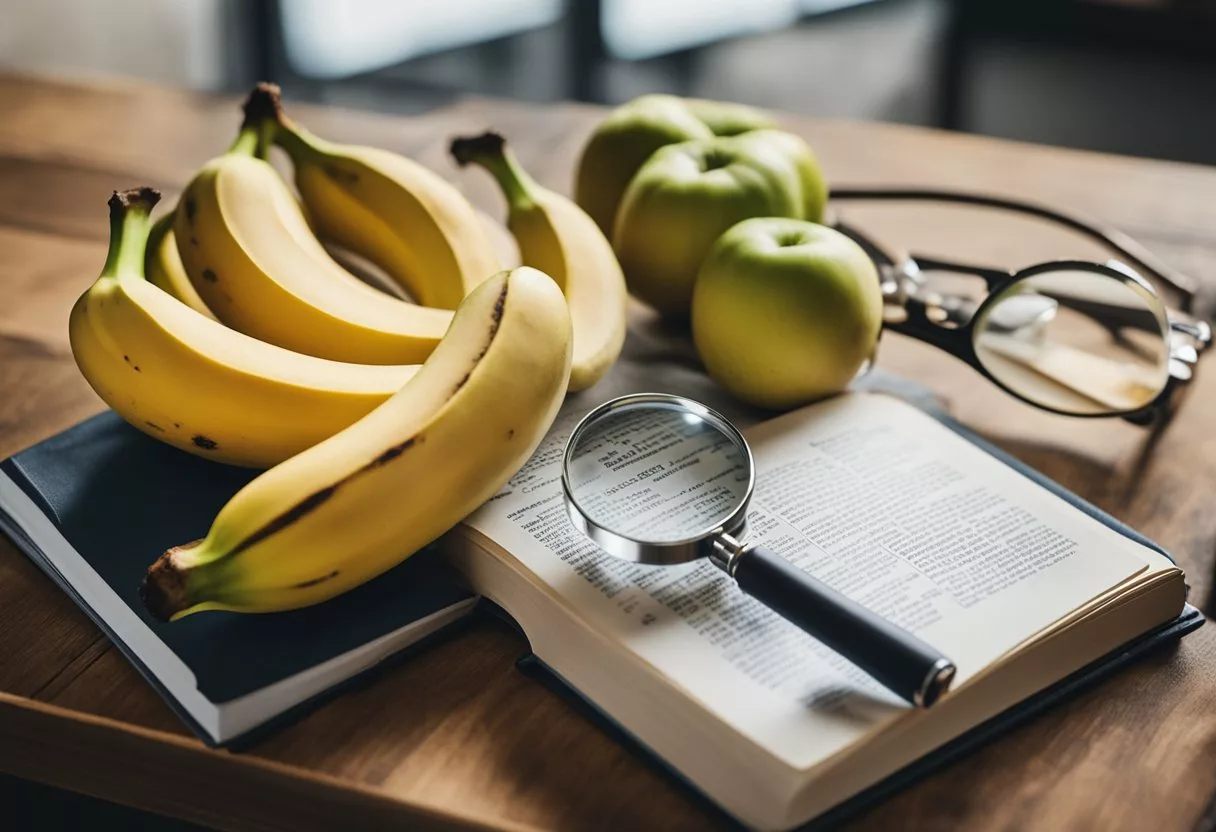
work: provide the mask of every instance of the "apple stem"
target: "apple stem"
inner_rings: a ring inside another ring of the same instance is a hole
[[[511,209],[516,210],[525,209],[534,205],[536,201],[533,195],[538,186],[528,173],[520,165],[501,134],[490,130],[478,136],[454,138],[450,144],[450,153],[458,164],[463,167],[472,164],[479,165],[492,175],[498,183]]]

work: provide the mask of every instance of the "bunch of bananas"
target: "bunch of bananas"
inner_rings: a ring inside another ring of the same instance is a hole
[[[262,84],[249,96],[239,134],[228,151],[202,167],[172,210],[153,225],[150,214],[160,195],[145,187],[112,196],[110,251],[100,277],[73,307],[69,324],[73,353],[84,376],[106,403],[139,430],[186,451],[231,464],[268,469],[225,505],[204,539],[170,549],[150,567],[141,591],[151,613],[166,620],[203,610],[272,611],[324,601],[381,573],[432,541],[491,496],[527,460],[549,427],[567,390],[587,388],[603,377],[621,351],[625,332],[625,278],[602,231],[578,206],[530,180],[497,133],[452,143],[458,161],[485,166],[502,186],[524,267],[502,272],[476,212],[454,186],[419,164],[386,150],[324,142],[285,116],[275,86]],[[335,261],[321,239],[369,261],[418,303],[407,302],[360,281]],[[266,159],[272,145],[284,150],[292,162],[298,197]]]

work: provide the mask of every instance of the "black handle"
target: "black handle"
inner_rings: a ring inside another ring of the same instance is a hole
[[[866,672],[886,688],[918,707],[929,707],[947,690],[955,672],[954,664],[919,638],[854,602],[767,549],[756,546],[747,548],[735,558],[729,569],[743,591],[760,601]]]

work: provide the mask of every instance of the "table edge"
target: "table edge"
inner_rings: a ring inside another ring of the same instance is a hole
[[[452,829],[503,832],[537,832],[539,827],[401,799],[382,790],[306,769],[248,755],[209,748],[196,740],[72,710],[0,691],[0,773],[149,811],[235,830],[273,828],[279,807],[286,805],[300,807],[285,828],[304,829],[299,818],[312,818],[316,829],[328,829],[335,812],[368,820],[370,828]],[[259,806],[252,806],[248,794],[255,785]],[[136,776],[137,771],[154,768],[155,776]],[[231,810],[239,807],[246,811],[234,815]],[[237,777],[232,769],[244,770]]]

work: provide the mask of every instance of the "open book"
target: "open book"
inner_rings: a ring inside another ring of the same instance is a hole
[[[445,539],[444,547],[475,589],[503,606],[523,628],[538,659],[721,807],[754,828],[787,829],[813,818],[1184,611],[1184,575],[1168,558],[1105,525],[984,451],[917,408],[883,392],[856,392],[752,426],[746,433],[757,461],[757,489],[749,517],[750,542],[761,542],[835,588],[921,637],[957,663],[954,689],[931,710],[913,710],[837,655],[750,598],[710,563],[655,568],[614,560],[576,532],[566,517],[560,483],[563,441],[589,404],[572,400],[539,451],[499,494]]]

